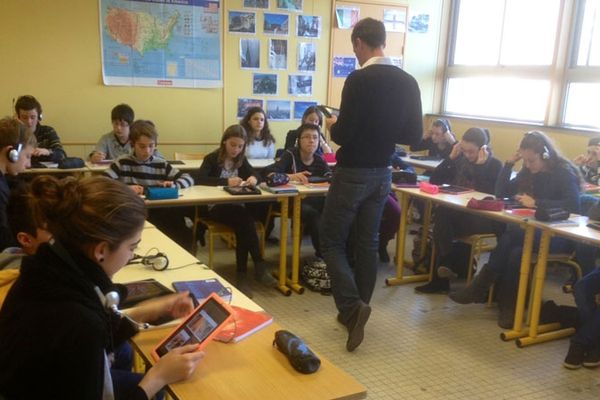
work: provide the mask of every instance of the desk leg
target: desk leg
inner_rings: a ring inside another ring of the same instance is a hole
[[[301,201],[306,196],[298,195],[293,198],[293,209],[292,216],[293,220],[292,225],[292,265],[291,280],[287,280],[287,285],[300,295],[304,292],[304,287],[299,284],[299,269],[300,257],[301,237],[300,233],[301,219]]]
[[[523,336],[523,320],[525,305],[525,301],[528,284],[531,259],[535,228],[530,225],[525,225],[525,234],[523,246],[523,251],[520,269],[520,275],[515,313],[515,318],[512,330],[501,333],[500,337],[503,340],[513,340]]]
[[[287,260],[287,246],[288,224],[288,197],[284,197],[279,199],[281,207],[281,219],[280,246],[279,276],[279,281],[278,288],[284,295],[288,296],[291,294],[291,290],[286,286],[286,280],[287,270],[286,266]]]
[[[404,267],[406,262],[404,258],[405,254],[405,246],[408,227],[408,216],[410,195],[403,193],[401,195],[401,210],[399,230],[397,235],[396,250],[396,277],[390,278],[386,278],[385,282],[388,286],[408,283],[425,281],[429,280],[429,274],[414,275],[408,276],[404,276]],[[426,240],[428,230],[431,216],[431,203],[427,201],[426,209],[423,222],[424,222],[423,229],[424,239]],[[426,242],[422,241],[421,255],[424,253]]]
[[[540,334],[539,319],[543,292],[546,274],[547,261],[552,233],[548,231],[544,230],[541,237],[538,253],[538,261],[536,267],[530,314],[531,319],[528,336],[517,340],[517,346],[522,347],[534,344],[548,341],[568,336],[576,331],[572,328],[561,329]]]

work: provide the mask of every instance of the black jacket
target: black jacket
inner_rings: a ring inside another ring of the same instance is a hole
[[[9,399],[102,399],[104,383],[104,354],[132,336],[136,332],[128,322],[108,313],[102,305],[93,286],[98,286],[104,294],[113,289],[111,281],[99,266],[82,255],[70,251],[76,267],[68,264],[52,250],[49,244],[42,244],[35,256],[23,258],[20,275],[8,294],[0,313],[0,394]],[[139,387],[132,398],[139,399],[147,398]]]
[[[196,185],[219,186],[227,186],[228,182],[227,178],[221,178],[222,166],[219,165],[218,160],[218,156],[219,150],[215,150],[206,156],[203,160],[200,169],[191,173],[192,176]],[[238,176],[244,180],[245,180],[251,176],[255,176],[259,180],[260,176],[254,172],[246,157],[245,156],[243,162],[238,171]]]
[[[484,164],[479,165],[469,162],[462,154],[454,160],[448,158],[438,165],[431,175],[430,182],[434,184],[451,184],[470,188],[480,192],[494,194],[495,187],[502,165],[499,160],[490,155]]]
[[[323,176],[330,175],[331,171],[328,165],[321,156],[315,153],[313,163],[309,165],[304,164],[301,159],[298,147],[284,151],[279,160],[263,169],[263,176],[265,177],[274,172],[290,174],[305,171],[311,172],[311,176]]]

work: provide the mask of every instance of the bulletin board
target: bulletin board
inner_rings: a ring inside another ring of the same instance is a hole
[[[354,22],[363,18],[369,17],[383,21],[386,26],[386,42],[385,55],[392,58],[402,66],[404,59],[404,47],[406,36],[407,26],[408,6],[400,5],[396,2],[376,1],[372,2],[346,0],[348,1],[333,1],[332,6],[332,17],[331,24],[332,28],[331,45],[331,62],[329,70],[328,91],[328,105],[339,108],[341,100],[342,89],[345,81],[345,74],[350,71],[349,62],[354,55],[351,40],[352,27]],[[359,61],[355,61],[357,69]]]

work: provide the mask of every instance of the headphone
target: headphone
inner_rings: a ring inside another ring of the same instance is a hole
[[[8,151],[7,155],[9,162],[14,163],[18,161],[23,145],[22,143],[19,143],[15,146],[17,147],[13,147]]]
[[[541,154],[541,158],[544,160],[549,160],[552,156],[551,152],[548,147],[545,137],[536,131],[531,131],[526,133],[526,135],[531,135],[539,139],[542,143],[543,147],[543,151]]]
[[[134,320],[131,317],[119,310],[118,306],[120,302],[120,296],[118,291],[113,290],[105,294],[104,295],[98,286],[94,286],[94,289],[100,300],[103,306],[109,311],[113,313],[118,317],[127,319],[132,324],[139,329],[148,329],[150,326],[150,324],[145,322],[141,323]]]
[[[451,131],[449,121],[445,119],[438,119],[433,123],[436,125],[442,125],[444,129],[443,133],[449,132]]]
[[[139,263],[145,266],[151,267],[153,269],[157,271],[163,271],[167,269],[169,264],[169,260],[166,254],[159,251],[153,255],[147,255],[143,256],[135,254],[128,264],[134,264]]]

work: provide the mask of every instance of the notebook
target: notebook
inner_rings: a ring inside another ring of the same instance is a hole
[[[237,306],[230,306],[233,310],[233,319],[216,335],[215,340],[223,342],[231,342],[236,343],[265,327],[269,325],[273,322],[273,317],[263,311],[253,311]]]
[[[194,295],[196,299],[200,302],[214,292],[222,298],[227,303],[231,302],[232,294],[231,289],[224,286],[218,279],[214,278],[215,279],[210,279],[187,281],[181,281],[173,282],[172,285],[177,292],[188,291]]]

